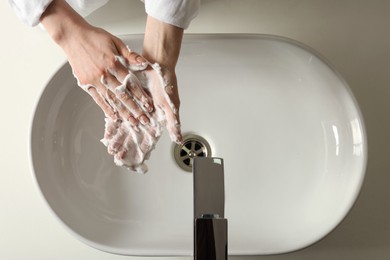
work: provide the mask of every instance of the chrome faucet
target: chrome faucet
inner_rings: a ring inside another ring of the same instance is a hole
[[[227,242],[227,220],[224,213],[225,200],[224,191],[224,174],[223,159],[212,157],[195,157],[193,161],[194,195],[194,260],[224,260],[228,259]]]

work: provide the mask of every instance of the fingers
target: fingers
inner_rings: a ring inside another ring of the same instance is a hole
[[[106,131],[109,132],[109,128],[117,128],[115,134],[105,142],[105,144],[109,153],[114,156],[115,162],[120,165],[125,165],[128,167],[138,167],[143,165],[144,161],[148,159],[157,142],[159,135],[155,135],[155,131],[153,127],[148,126],[140,128],[141,132],[134,131],[134,129],[128,127],[125,122],[120,122],[119,127],[115,126],[113,121],[107,121],[106,126]]]
[[[138,71],[146,69],[149,64],[149,62],[144,58],[142,56],[135,52],[132,52],[127,46],[127,50],[128,50],[123,56],[126,60],[128,63],[128,68],[133,71]]]
[[[129,69],[127,65],[127,61],[121,56],[116,56],[116,58],[112,65],[108,68],[106,72],[102,81],[104,85],[109,87],[115,93],[119,95],[123,95],[124,100],[128,98],[126,88],[131,96],[134,102],[124,103],[127,105],[132,106],[132,103],[137,102],[140,107],[145,111],[149,113],[153,111],[153,102],[151,98],[145,90],[143,89],[142,84],[138,78],[133,74],[131,69]],[[136,108],[138,116],[141,114],[141,110]],[[136,56],[140,56],[137,53]],[[129,51],[126,52],[129,53]]]
[[[116,134],[118,130],[121,125],[121,122],[116,120],[112,120],[108,118],[105,118],[105,128],[104,137],[103,139],[108,141],[112,139]],[[107,147],[107,144],[106,145]]]
[[[129,70],[126,66],[126,62],[117,57],[114,63],[109,69],[108,67],[106,75],[108,81],[112,81],[108,84],[111,85],[118,86],[118,82],[111,82],[114,80],[113,77],[118,81],[122,83],[122,88],[117,89],[124,91],[125,88],[127,88],[140,104],[140,105],[145,111],[152,112],[153,110],[153,103],[151,98],[146,92],[143,88],[141,83],[139,79],[132,73],[131,69]],[[125,62],[125,64],[122,63]]]
[[[141,107],[146,111],[150,113],[151,112],[153,111],[153,103],[152,99],[146,92],[142,86],[142,84],[138,78],[137,76],[130,72],[129,73],[124,81],[126,84],[127,89],[131,92],[138,102]]]
[[[132,126],[136,126],[140,123],[138,121],[127,107],[122,103],[124,99],[123,95],[120,100],[111,90],[107,89],[105,99],[109,102],[111,106],[115,108],[119,115],[122,120],[130,122]]]
[[[123,145],[123,143],[127,136],[127,134],[124,128],[122,127],[120,127],[117,132],[115,136],[111,139],[107,147],[108,149],[108,153],[112,155],[114,155],[118,153],[121,149]]]
[[[121,159],[127,160],[127,164],[133,166],[141,164],[143,161],[143,155],[139,147],[138,142],[141,135],[142,134],[131,129],[129,129],[129,131],[126,137],[123,141],[123,144],[121,149],[118,153],[118,158],[119,156],[123,157]]]
[[[120,129],[107,145],[109,153],[113,154],[116,161],[124,163],[126,166],[137,167],[143,164],[145,157],[150,151],[154,146],[155,142],[151,139],[147,132],[147,128],[143,127],[141,132],[137,132],[133,129],[126,126],[126,123],[122,122],[120,126]]]
[[[143,70],[148,66],[149,62],[140,55],[138,53],[134,52],[119,39],[117,38],[115,42],[119,55],[124,58],[123,62],[126,62],[127,66],[124,66],[134,71]]]
[[[181,126],[180,122],[179,113],[175,113],[171,108],[169,105],[164,105],[163,109],[165,113],[167,125],[166,126],[169,134],[172,141],[179,144],[182,143],[183,140],[181,132]]]
[[[145,112],[149,111],[144,107],[146,106],[151,107],[151,105],[142,105],[127,88],[113,77],[109,75],[101,82],[107,88],[106,93],[106,98],[111,105],[116,108],[121,118],[132,123],[132,125],[137,126],[140,122],[144,125],[151,123],[149,119]]]
[[[180,100],[177,86],[177,82],[175,74],[170,73],[170,71],[166,69],[165,70],[161,70],[161,68],[154,68],[153,66],[155,76],[159,69],[162,73],[162,81],[156,79],[154,75],[154,84],[161,86],[154,88],[154,97],[160,101],[160,106],[164,112],[166,120],[166,126],[169,134],[172,141],[180,144],[182,141],[181,128],[179,114]]]
[[[106,116],[116,120],[119,118],[128,122],[137,129],[138,124],[147,125],[151,122],[146,113],[151,111],[152,106],[147,103],[152,101],[142,103],[136,99],[134,94],[131,92],[113,76],[107,76],[106,78],[102,78],[100,84],[97,84],[97,88],[91,86],[86,90],[104,112]]]
[[[116,114],[112,108],[106,101],[98,92],[95,87],[89,87],[87,91],[92,97],[99,107],[102,109],[106,116],[107,116],[115,120],[116,118]]]

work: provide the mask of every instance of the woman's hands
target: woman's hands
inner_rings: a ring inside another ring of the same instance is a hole
[[[107,116],[104,142],[110,154],[114,155],[116,162],[126,164],[134,170],[143,172],[147,168],[142,168],[144,160],[148,158],[160,135],[165,124],[172,140],[178,143],[182,142],[179,112],[180,102],[175,71],[175,67],[178,59],[183,33],[183,29],[161,22],[148,16],[145,34],[143,50],[143,57],[133,52],[118,38],[104,30],[90,25],[63,0],[54,0],[48,7],[41,18],[41,22],[51,37],[64,51],[78,81],[78,85],[90,94]],[[148,81],[149,83],[147,87],[141,85]],[[147,79],[142,84],[140,78]]]
[[[101,141],[106,145],[109,153],[114,156],[114,160],[117,165],[124,166],[133,171],[144,173],[148,170],[144,162],[150,155],[162,133],[162,130],[165,125],[168,129],[172,140],[176,142],[181,142],[180,124],[176,120],[177,109],[173,103],[172,98],[177,96],[174,91],[176,84],[172,85],[172,78],[169,72],[161,68],[159,64],[150,64],[147,70],[141,71],[133,71],[135,77],[131,80],[139,80],[144,83],[143,86],[152,95],[155,106],[154,112],[148,114],[150,118],[150,123],[146,125],[141,125],[137,128],[129,126],[127,122],[121,122],[115,121],[109,118],[106,118],[105,132],[104,137]],[[173,126],[168,125],[169,121],[176,122]]]
[[[79,86],[88,92],[105,113],[108,116],[113,119],[119,118],[130,122],[133,126],[137,126],[140,122],[143,124],[149,124],[149,119],[145,112],[151,112],[153,109],[153,102],[150,96],[145,92],[140,84],[129,84],[129,67],[136,70],[142,70],[147,67],[147,63],[139,54],[132,52],[121,40],[102,29],[94,27],[89,24],[81,17],[63,0],[54,0],[45,11],[41,18],[41,22],[53,39],[64,51],[73,70],[74,76],[77,78]]]

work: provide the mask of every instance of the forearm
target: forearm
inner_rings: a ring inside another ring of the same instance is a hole
[[[153,63],[157,62],[162,66],[167,68],[170,70],[174,70],[180,53],[181,44],[183,36],[183,29],[160,21],[148,15],[146,26],[143,48],[143,56],[148,60]]]

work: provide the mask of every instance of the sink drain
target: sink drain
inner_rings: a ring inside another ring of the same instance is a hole
[[[176,144],[174,148],[174,156],[175,160],[179,167],[188,172],[192,172],[192,168],[193,158],[198,157],[211,157],[211,150],[210,146],[206,140],[202,137],[198,135],[192,134],[188,134],[183,136],[183,143],[180,145]]]

